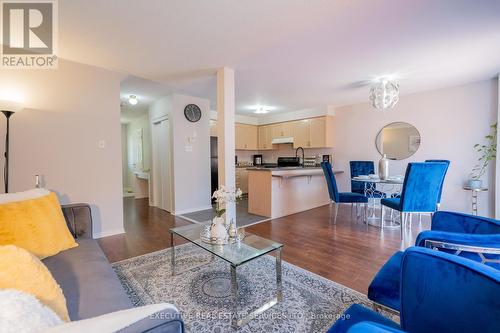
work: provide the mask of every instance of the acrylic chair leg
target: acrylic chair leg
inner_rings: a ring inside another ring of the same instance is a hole
[[[338,213],[339,204],[338,203],[334,203],[334,224],[336,224],[337,217]]]
[[[419,218],[419,224],[421,224],[422,220],[422,214],[420,213],[418,214]]]
[[[385,210],[383,205],[381,205],[381,228],[385,227],[384,226],[385,214]]]
[[[406,223],[406,214],[403,212],[401,212],[401,225],[400,223],[401,231],[401,239],[403,242],[404,238],[404,231]]]
[[[368,203],[365,203],[364,206],[364,219],[365,223],[368,223]]]

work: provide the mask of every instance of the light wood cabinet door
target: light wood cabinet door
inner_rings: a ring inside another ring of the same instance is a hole
[[[258,148],[258,127],[253,125],[248,125],[247,130],[247,138],[246,142],[247,148],[245,149],[252,150],[257,150]]]
[[[310,119],[303,119],[305,120],[294,121],[292,125],[293,126],[294,138],[294,145],[293,143],[294,148],[302,147],[304,148],[308,148],[311,146],[310,137]]]
[[[310,119],[310,148],[322,148],[327,146],[326,141],[326,120],[325,116],[320,118],[314,118]]]
[[[272,140],[272,131],[273,129],[271,125],[267,125],[265,126],[259,126],[258,131],[258,146],[259,150],[268,150],[273,149]]]
[[[284,138],[293,137],[293,122],[283,122],[285,123],[281,123],[270,125],[272,129],[272,138]]]
[[[210,120],[210,136],[213,137],[217,137],[217,121],[213,120]]]
[[[242,150],[258,150],[258,131],[257,126],[237,123],[235,125],[235,149]]]
[[[248,170],[245,168],[236,168],[235,171],[235,184],[236,188],[240,188],[243,194],[249,193],[248,192]]]
[[[235,126],[235,149],[240,150],[244,149],[244,138],[245,134],[244,127],[243,128],[242,124],[236,123]]]

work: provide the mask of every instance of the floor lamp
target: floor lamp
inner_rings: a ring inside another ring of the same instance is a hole
[[[0,110],[5,116],[7,121],[6,124],[5,150],[4,178],[5,193],[9,193],[9,155],[10,123],[10,119],[12,115],[16,112],[22,110],[19,104],[14,102],[6,101],[0,101]]]

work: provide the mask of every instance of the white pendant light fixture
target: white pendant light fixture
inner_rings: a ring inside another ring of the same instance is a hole
[[[128,100],[129,104],[134,105],[136,105],[138,102],[137,96],[133,95],[130,95]]]
[[[372,106],[378,110],[382,111],[393,108],[399,100],[399,86],[398,84],[387,79],[378,79],[372,86],[370,90],[369,98]]]

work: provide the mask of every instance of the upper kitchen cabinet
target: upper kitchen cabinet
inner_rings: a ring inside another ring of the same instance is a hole
[[[235,149],[240,150],[258,150],[258,130],[257,126],[237,123],[235,125]]]
[[[258,129],[258,149],[261,150],[268,150],[273,149],[272,141],[273,137],[273,125],[267,125],[263,126],[259,126]]]
[[[211,120],[209,121],[210,127],[210,136],[213,137],[217,137],[217,122],[215,120]]]
[[[320,117],[296,121],[293,122],[294,130],[294,148],[300,147],[307,148],[333,148],[333,117],[329,116],[324,117]]]
[[[283,122],[285,123],[281,123],[270,125],[272,129],[272,137],[273,139],[278,138],[286,138],[293,137],[294,135],[293,125],[292,122]]]

